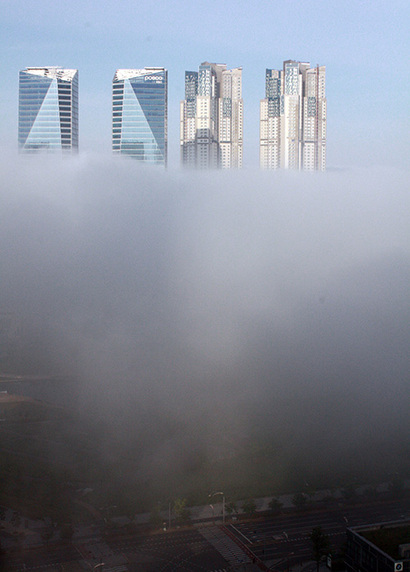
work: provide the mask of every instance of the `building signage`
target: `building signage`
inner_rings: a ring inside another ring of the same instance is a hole
[[[157,83],[163,83],[164,78],[162,76],[158,75],[148,75],[150,76],[145,76],[145,81],[153,81]]]

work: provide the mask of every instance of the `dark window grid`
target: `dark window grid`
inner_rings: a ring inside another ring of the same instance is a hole
[[[19,119],[19,123],[21,123],[28,124],[28,123],[33,121],[37,116],[37,114],[31,114],[27,113],[25,114],[20,114]]]
[[[139,92],[137,91],[144,92],[153,90],[158,91],[164,91],[166,86],[164,82],[157,82],[159,83],[148,81],[132,81],[131,79],[130,83],[133,90]]]
[[[166,91],[168,90],[164,89],[164,84],[160,84],[152,83],[149,84],[145,83],[146,84],[133,85],[132,87],[133,91],[137,94],[145,93],[154,94],[164,95],[168,92]]]
[[[138,98],[138,100],[141,106],[151,107],[160,109],[164,109],[165,106],[163,101],[159,100],[155,100],[155,98],[151,97],[147,97],[149,98]]]
[[[37,107],[41,106],[44,101],[45,98],[42,96],[35,99],[31,98],[20,98],[19,101],[19,105],[22,106],[22,105],[27,107],[30,106],[34,108],[39,108]]]
[[[38,97],[43,96],[48,93],[48,89],[20,89],[19,92],[19,96],[32,97]]]
[[[130,126],[134,125],[140,127],[145,126],[147,125],[151,127],[160,128],[164,126],[164,125],[163,121],[159,120],[155,121],[155,119],[150,119],[152,120],[147,121],[143,118],[134,118],[126,116],[123,116],[123,122]],[[118,122],[119,118],[113,118],[113,120]]]
[[[50,84],[45,83],[41,84],[25,83],[20,82],[19,88],[20,92],[41,92],[39,91],[45,92],[49,90]]]
[[[29,82],[20,82],[20,91],[24,91],[28,92],[33,91],[47,91],[51,84],[49,83],[43,83],[41,84]]]
[[[150,93],[144,92],[145,93],[140,93],[134,94],[140,102],[142,100],[147,100],[147,99],[158,102],[164,102],[166,101],[162,94],[161,94],[154,92]]]
[[[160,114],[164,114],[165,112],[165,107],[160,105],[153,105],[150,103],[145,104],[142,102],[140,102],[141,108],[146,112],[152,112]]]

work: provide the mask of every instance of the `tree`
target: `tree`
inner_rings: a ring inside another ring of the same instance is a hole
[[[242,509],[243,511],[246,515],[251,516],[256,512],[256,504],[254,500],[255,499],[249,499],[243,502]]]
[[[61,539],[71,541],[73,537],[74,533],[74,529],[71,523],[65,523],[61,526],[60,531],[60,535]]]
[[[163,519],[161,513],[161,507],[159,503],[152,508],[150,515],[150,524],[156,528],[161,526],[163,521]]]
[[[320,526],[313,528],[310,538],[312,547],[312,556],[317,565],[317,571],[319,571],[320,562],[324,556],[328,553],[330,545],[330,541],[328,535],[323,532],[321,527]]]
[[[376,487],[372,486],[368,486],[363,492],[363,494],[368,500],[373,501],[377,499],[377,491]]]
[[[301,493],[297,493],[293,496],[292,501],[295,507],[299,510],[304,509],[307,503],[307,496],[303,493],[299,492]]]
[[[283,504],[278,498],[274,497],[273,497],[269,503],[268,505],[272,513],[275,514],[279,513],[283,505]]]
[[[404,483],[403,481],[398,474],[395,474],[389,483],[389,492],[393,495],[391,496],[399,498],[403,495],[404,487]]]
[[[225,508],[226,514],[230,516],[231,515],[234,513],[237,513],[237,508],[235,503],[233,502],[229,502],[226,506]]]
[[[355,488],[353,484],[349,484],[343,489],[342,490],[342,494],[346,502],[354,503],[357,499],[357,493]]]
[[[1,538],[0,541],[0,572],[6,572],[7,570],[7,560],[5,551],[2,546],[1,542]]]
[[[184,498],[177,498],[174,503],[174,511],[176,516],[176,520],[181,522],[185,522],[189,520],[190,516],[190,513],[186,505],[187,505],[187,500]]]
[[[47,547],[50,540],[53,536],[54,534],[54,530],[52,525],[51,524],[47,524],[43,529],[41,533],[41,537],[42,539],[45,543]]]

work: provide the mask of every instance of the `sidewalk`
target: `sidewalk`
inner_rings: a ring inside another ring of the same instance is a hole
[[[50,527],[51,522],[47,522],[43,519],[31,520],[20,516],[14,510],[3,507],[0,523],[0,533],[3,532],[2,539],[3,547],[8,548],[22,544],[27,547],[42,546],[45,542],[42,535],[45,528]],[[217,520],[222,520],[223,510],[222,495],[218,495],[211,504],[189,507],[192,524],[201,523],[206,526],[206,520],[211,525]],[[293,501],[294,493],[271,497],[265,497],[254,499],[256,507],[256,512],[270,512],[269,504],[274,497],[280,502],[282,509],[289,509],[294,507]],[[86,538],[97,538],[101,536],[101,529],[98,524],[80,525],[74,526],[73,542],[79,542]],[[342,489],[324,489],[306,495],[309,504],[322,501],[327,498],[331,498],[335,501],[339,501],[344,498]],[[137,525],[146,525],[150,523],[151,513],[143,513],[135,515],[133,522]],[[386,482],[373,487],[379,493],[387,492],[390,484]],[[369,486],[364,485],[354,489],[354,494],[360,497]],[[237,510],[233,517],[243,514],[242,506],[244,501],[239,501],[235,503]],[[169,515],[167,509],[160,513],[164,523],[168,527]],[[59,540],[59,534],[56,530],[48,542]],[[404,485],[405,489],[410,490],[410,481],[406,481]],[[173,526],[175,522],[175,515],[171,513],[172,522]],[[225,498],[225,505],[230,503],[230,499]],[[119,522],[122,517],[116,517]]]
[[[189,507],[192,522],[209,519],[218,519],[222,518],[223,509],[222,500],[216,503],[214,499],[211,504]],[[253,499],[256,506],[256,512],[265,512],[270,511],[269,503],[271,502],[272,498],[276,498],[281,504],[283,509],[294,508],[293,499],[295,493],[272,497],[272,496]],[[322,501],[327,498],[331,498],[337,501],[344,498],[343,489],[322,489],[311,494],[305,493],[309,503],[313,503]],[[147,524],[150,520],[150,513],[144,513],[135,516],[134,522],[137,524]],[[389,483],[385,482],[376,486],[375,489],[378,493],[386,493],[389,489]],[[361,496],[370,485],[362,485],[353,490],[356,495]],[[235,503],[238,515],[243,514],[242,506],[243,500]],[[160,515],[167,524],[169,516],[168,511],[162,511]],[[410,481],[405,482],[405,489],[410,489]],[[225,504],[231,501],[225,498]]]

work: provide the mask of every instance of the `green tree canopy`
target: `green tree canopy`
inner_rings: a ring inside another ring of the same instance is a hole
[[[323,532],[322,528],[320,526],[313,528],[310,538],[312,549],[312,556],[317,565],[317,571],[319,571],[320,562],[324,556],[328,553],[330,546],[330,541],[328,535]]]
[[[299,492],[301,493],[297,493],[293,496],[292,501],[294,505],[297,509],[302,509],[306,506],[307,502],[307,496],[303,493]]]
[[[176,517],[177,521],[184,522],[188,521],[190,517],[190,513],[186,505],[187,505],[187,500],[184,498],[177,498],[174,503],[174,510]]]
[[[249,499],[243,502],[242,508],[244,513],[249,516],[253,515],[256,511],[256,504],[254,500],[255,499]]]
[[[272,513],[277,514],[281,509],[283,505],[283,504],[278,498],[274,497],[273,497],[269,503],[268,506]]]

